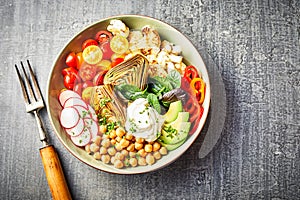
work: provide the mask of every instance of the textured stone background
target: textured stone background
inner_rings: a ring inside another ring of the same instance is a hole
[[[48,76],[52,63],[62,47],[66,44],[70,37],[86,26],[104,17],[121,14],[141,14],[156,18],[173,25],[190,38],[197,48],[204,47],[216,63],[225,83],[227,99],[227,111],[225,125],[219,141],[212,151],[202,160],[197,156],[201,145],[201,138],[181,157],[171,165],[161,170],[147,174],[127,176],[110,174],[96,170],[82,163],[67,152],[54,134],[45,111],[42,112],[52,142],[58,150],[74,199],[231,199],[300,199],[299,183],[300,177],[300,49],[300,2],[296,0],[222,0],[218,1],[208,0],[196,0],[174,1],[169,0],[139,1],[128,0],[124,1],[111,0],[99,1],[66,0],[62,1],[24,1],[0,0],[0,59],[1,63],[0,78],[0,109],[1,113],[0,142],[0,199],[51,199],[38,151],[40,145],[34,119],[25,113],[13,65],[21,60],[30,59],[34,65],[44,96]]]

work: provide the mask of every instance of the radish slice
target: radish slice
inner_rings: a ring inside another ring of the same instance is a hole
[[[66,108],[62,109],[61,113],[60,118],[61,125],[65,128],[72,128],[76,126],[79,121],[80,117],[78,112],[75,108],[71,107]]]
[[[81,98],[81,96],[77,93],[71,90],[66,90],[62,91],[59,95],[59,101],[62,106],[64,105],[66,100],[72,97]]]
[[[80,98],[74,97],[72,97],[66,100],[64,106],[62,107],[66,107],[77,106],[77,105],[82,106],[86,108],[87,108],[87,104]]]
[[[74,137],[75,136],[71,136],[71,139],[74,144],[78,146],[84,146],[88,144],[91,140],[91,134],[89,129],[85,128],[83,132],[79,135]]]
[[[79,112],[80,117],[84,119],[85,118],[91,118],[91,115],[89,110],[85,107],[78,105],[74,105],[76,106],[71,106],[74,107],[76,110],[77,108],[78,114]]]
[[[91,139],[94,139],[98,134],[99,128],[96,121],[95,121],[91,118],[86,118],[85,120],[84,118],[85,124],[85,126],[90,130],[91,134]]]
[[[66,131],[69,135],[74,137],[80,135],[83,131],[85,127],[85,123],[83,119],[80,119],[77,124],[77,125],[72,128],[68,129],[67,128],[65,129]]]
[[[92,106],[91,107],[88,103],[88,108],[90,112],[91,116],[93,120],[98,121],[98,118],[96,113]]]

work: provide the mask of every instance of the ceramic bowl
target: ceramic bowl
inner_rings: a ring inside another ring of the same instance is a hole
[[[200,54],[187,37],[171,26],[163,22],[156,19],[144,16],[132,15],[123,15],[119,16],[115,16],[103,19],[85,28],[73,37],[65,46],[58,55],[54,62],[48,79],[47,92],[47,96],[46,100],[49,117],[54,130],[59,139],[68,151],[81,161],[97,169],[111,173],[124,174],[138,174],[153,171],[167,166],[178,158],[190,147],[201,132],[206,120],[210,104],[210,89],[209,78],[206,67]],[[162,39],[166,39],[170,42],[181,46],[182,50],[182,54],[186,62],[197,67],[203,78],[206,84],[206,94],[203,106],[204,110],[203,115],[194,134],[190,135],[184,144],[175,150],[169,151],[167,155],[158,160],[152,165],[134,167],[130,167],[119,169],[110,164],[106,164],[93,158],[94,157],[85,152],[85,150],[74,145],[60,124],[59,117],[62,108],[58,100],[58,95],[64,87],[63,80],[61,73],[62,69],[66,67],[65,60],[68,53],[72,51],[77,52],[81,51],[81,44],[87,39],[92,37],[100,30],[105,30],[112,19],[121,19],[130,29],[139,30],[146,25],[149,25],[158,31]]]

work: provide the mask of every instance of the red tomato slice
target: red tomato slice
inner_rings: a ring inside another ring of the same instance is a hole
[[[82,89],[82,83],[77,83],[79,84],[75,84],[73,88],[73,91],[77,93],[81,96],[82,92],[83,87]]]
[[[85,89],[85,88],[94,86],[92,81],[85,81],[82,86],[83,89]]]
[[[112,38],[112,34],[110,32],[103,30],[101,31],[100,31],[96,34],[95,39],[100,43],[98,44],[102,44],[102,43],[110,41]]]
[[[70,67],[77,68],[77,58],[75,53],[73,52],[71,52],[71,54],[70,52],[66,58],[66,62],[65,60],[66,65]]]
[[[103,83],[104,77],[108,70],[104,70],[106,71],[101,71],[97,73],[93,80],[93,84],[96,86],[99,85],[103,85]]]
[[[114,67],[124,61],[124,58],[117,58],[111,62],[111,67]]]
[[[77,74],[78,72],[75,68],[71,67],[67,67],[69,68],[65,68],[62,70],[62,74],[63,76],[74,73]]]
[[[102,59],[103,59],[107,60],[111,58],[111,56],[115,53],[111,50],[109,41],[106,42],[102,43],[100,47],[103,53]]]
[[[88,81],[93,79],[96,73],[96,68],[97,67],[93,66],[87,64],[82,66],[81,67],[79,71],[79,74],[82,80],[84,81]]]
[[[77,69],[79,70],[84,61],[82,54],[82,52],[78,52],[77,54],[76,52],[77,62]]]
[[[74,86],[74,84],[76,80],[76,78],[77,78],[75,74],[68,74],[64,76],[64,84],[66,88],[72,90]]]
[[[96,40],[92,39],[88,39],[84,41],[82,45],[82,50],[83,50],[87,47],[92,45],[96,45],[97,47],[98,43]]]

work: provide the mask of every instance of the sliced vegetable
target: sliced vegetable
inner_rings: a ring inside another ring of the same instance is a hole
[[[71,52],[71,54],[70,52],[66,58],[66,62],[65,60],[67,66],[74,68],[77,68],[77,58],[75,53],[73,52]]]
[[[64,86],[68,89],[72,90],[74,86],[75,82],[77,78],[77,75],[73,74],[68,74],[64,76]]]
[[[108,41],[103,43],[100,45],[100,47],[103,53],[103,59],[110,59],[111,57],[114,53],[111,49],[110,44],[110,42]]]
[[[65,128],[71,128],[75,127],[78,123],[80,119],[80,117],[78,112],[75,108],[71,107],[67,107],[67,108],[62,109],[60,117],[60,121],[61,125]]]
[[[85,128],[83,132],[79,135],[74,137],[75,136],[71,136],[71,139],[74,144],[81,147],[81,146],[85,146],[86,145],[90,142],[92,138],[91,137],[91,133],[89,129]]]
[[[99,43],[100,44],[104,43],[105,42],[110,41],[112,38],[112,34],[110,32],[103,30],[99,31],[96,35],[95,38]]]
[[[80,96],[75,92],[71,90],[63,90],[59,95],[59,101],[62,106],[64,105],[66,100],[70,98],[75,98],[73,97],[77,98],[80,98]]]
[[[103,83],[104,77],[107,72],[107,70],[103,71],[101,71],[97,73],[93,79],[93,85],[97,86],[98,85],[103,85]]]
[[[205,84],[202,78],[198,77],[199,78],[194,78],[190,83],[191,89],[192,87],[192,92],[196,95],[197,99],[199,102],[199,104],[202,104],[204,100],[205,94]],[[201,86],[197,86],[198,83]]]
[[[116,53],[121,54],[125,53],[128,49],[129,48],[129,44],[128,40],[124,37],[120,35],[117,35],[113,37],[110,42],[110,46],[112,51]]]
[[[64,104],[63,106],[64,108],[78,106],[82,106],[86,108],[87,110],[87,104],[80,98],[74,97],[70,97],[72,98],[67,99]]]
[[[77,69],[79,70],[84,61],[82,54],[82,52],[78,52],[77,54],[76,52],[77,62]]]
[[[114,59],[111,63],[111,67],[114,67],[119,64],[123,62],[124,60],[124,58],[118,58]]]
[[[102,59],[103,54],[101,50],[98,46],[94,45],[89,45],[91,46],[86,47],[83,51],[82,55],[85,62],[92,65],[99,63]],[[82,66],[81,67],[82,69]]]
[[[79,71],[79,75],[83,81],[88,81],[93,79],[96,73],[96,67],[91,65],[86,64],[80,67],[82,68]]]
[[[190,83],[192,79],[199,77],[198,71],[194,66],[190,65],[186,67],[184,71],[184,76]]]
[[[76,136],[80,135],[83,131],[85,127],[84,120],[82,119],[80,119],[77,124],[77,125],[72,128],[67,129],[67,128],[65,129],[67,133],[71,136]]]
[[[96,46],[98,45],[98,42],[96,40],[92,39],[88,39],[84,41],[82,45],[82,50],[83,50],[89,46],[93,45]]]

